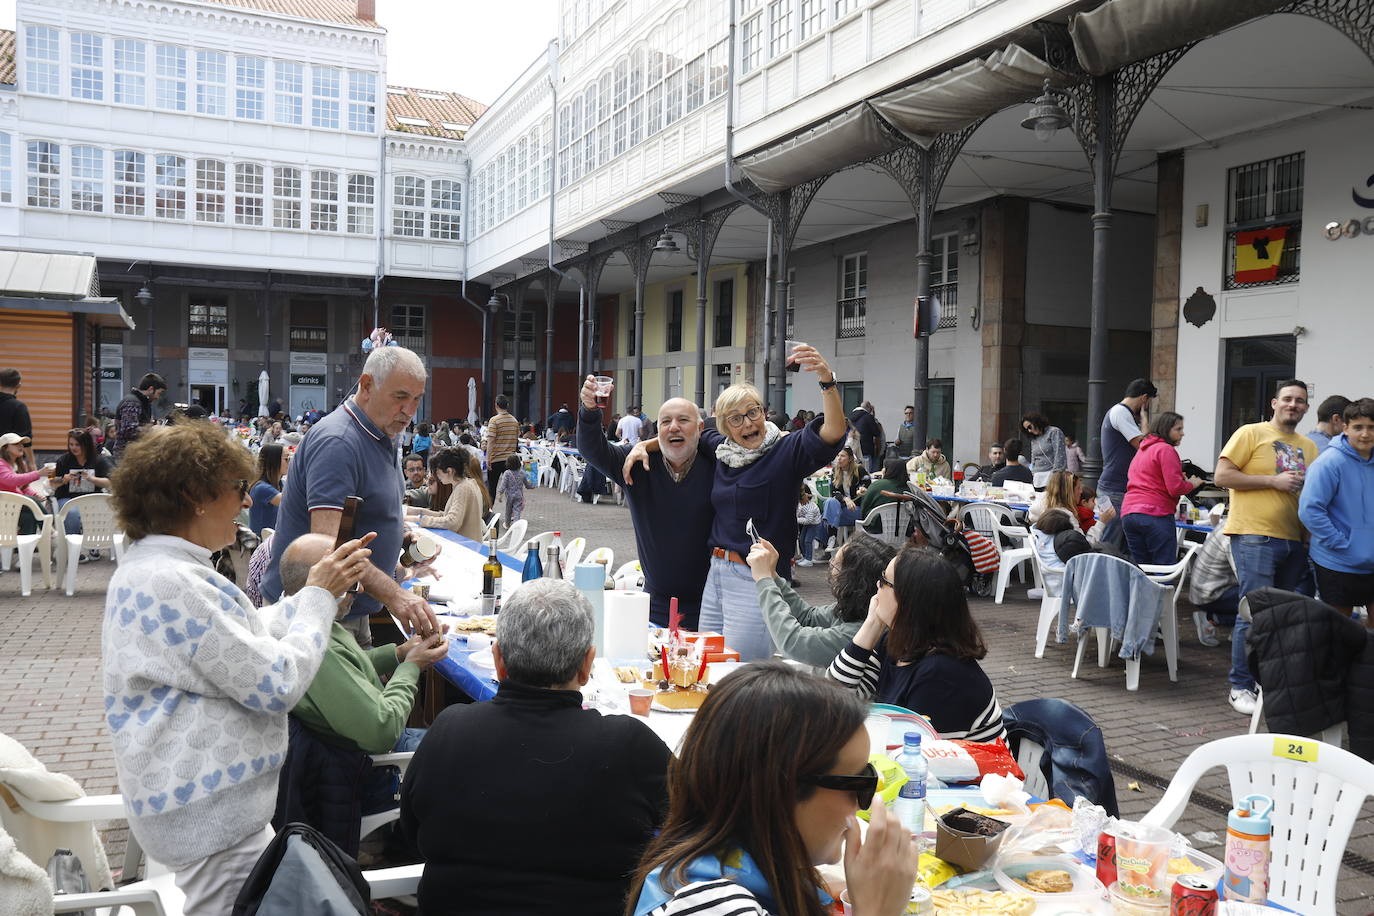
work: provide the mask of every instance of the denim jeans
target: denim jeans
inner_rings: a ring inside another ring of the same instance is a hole
[[[802,557],[807,560],[813,560],[813,543],[824,546],[829,537],[827,527],[824,523],[813,525],[802,525],[800,531],[800,545]]]
[[[64,524],[64,529],[66,534],[82,534],[81,518],[79,510],[73,510],[67,514]],[[57,500],[57,507],[59,512],[68,502],[75,497],[62,498]]]
[[[830,497],[825,500],[822,510],[823,515],[827,523],[832,527],[852,527],[859,519],[859,510],[857,506],[853,509],[848,509],[839,498]]]
[[[1099,488],[1099,496],[1105,495],[1110,501],[1117,514],[1105,526],[1102,537],[1103,543],[1118,547],[1122,546],[1122,519],[1120,514],[1124,499],[1124,492],[1114,492]]]
[[[737,651],[742,662],[771,658],[774,651],[773,642],[764,622],[755,585],[749,567],[723,558],[712,558],[702,601],[699,625],[702,632],[722,632],[726,646]]]
[[[1177,562],[1178,552],[1177,533],[1173,518],[1169,516],[1156,516],[1139,513],[1131,513],[1122,518],[1122,526],[1130,555],[1137,564],[1171,565]]]
[[[1314,592],[1306,545],[1302,542],[1260,535],[1233,535],[1230,546],[1239,584],[1239,592],[1242,597],[1259,588],[1273,587],[1311,596]],[[1255,691],[1256,682],[1248,667],[1246,643],[1250,622],[1238,616],[1232,636],[1232,664],[1229,676],[1232,689]]]

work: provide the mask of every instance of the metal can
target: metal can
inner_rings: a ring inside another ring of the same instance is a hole
[[[1116,850],[1116,837],[1108,832],[1104,831],[1099,835],[1097,847],[1096,872],[1097,878],[1104,886],[1109,887],[1117,881]]]
[[[906,914],[929,914],[933,912],[934,907],[932,894],[928,889],[917,884],[912,890],[909,903],[906,910]]]
[[[1199,875],[1181,875],[1176,881],[1171,892],[1170,916],[1214,916],[1217,910],[1218,894],[1215,888]]]

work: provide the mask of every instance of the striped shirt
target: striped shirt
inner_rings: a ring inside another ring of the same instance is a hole
[[[670,900],[648,912],[645,916],[772,916],[748,889],[726,878],[691,883],[678,890]]]
[[[517,453],[518,447],[519,424],[513,416],[507,413],[498,413],[488,424],[485,435],[488,468],[497,466],[497,462]]]
[[[885,661],[884,638],[875,650],[863,649],[851,641],[834,660],[827,672],[828,677],[860,692],[863,697],[901,706],[925,715],[943,739],[985,742],[1006,737],[1002,714],[992,684],[976,660],[961,660],[942,653],[929,653],[906,666]]]

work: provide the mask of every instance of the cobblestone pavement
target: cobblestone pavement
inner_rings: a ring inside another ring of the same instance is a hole
[[[1034,630],[1040,602],[1026,599],[1023,587],[1015,587],[1000,607],[988,599],[971,602],[990,649],[984,664],[1004,706],[1029,698],[1057,696],[1081,706],[1102,726],[1114,770],[1123,817],[1141,816],[1159,800],[1173,772],[1192,749],[1217,738],[1246,732],[1248,722],[1225,703],[1229,644],[1211,649],[1199,646],[1186,601],[1179,602],[1180,652],[1177,684],[1169,682],[1161,649],[1143,662],[1139,691],[1127,693],[1121,660],[1099,670],[1091,645],[1080,678],[1072,680],[1073,645],[1050,645],[1044,659],[1033,658]],[[101,718],[100,625],[105,589],[114,565],[108,560],[81,565],[74,597],[37,585],[31,597],[21,598],[17,572],[0,573],[0,731],[23,743],[51,769],[71,775],[92,795],[117,791],[108,739]],[[559,529],[565,537],[585,536],[588,548],[611,547],[618,565],[636,556],[628,510],[607,500],[594,507],[573,502],[549,489],[528,492],[525,515],[531,533]],[[1340,882],[1341,914],[1374,913],[1374,803],[1366,802],[1349,844]],[[1191,835],[1199,847],[1219,857],[1229,797],[1224,771],[1217,770],[1202,780],[1176,829]],[[828,600],[824,566],[797,570],[801,593],[818,604]],[[124,828],[111,824],[103,832],[114,865],[123,848]],[[1330,813],[1298,805],[1295,816],[1319,821]]]

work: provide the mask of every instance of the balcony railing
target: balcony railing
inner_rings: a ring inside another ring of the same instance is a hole
[[[426,345],[426,338],[422,335],[396,334],[393,335],[399,346],[401,346],[416,352],[424,352]]]
[[[534,359],[536,355],[535,343],[532,341],[521,341],[520,354],[522,360],[527,359]],[[503,351],[503,358],[507,360],[513,360],[515,357],[515,348],[514,341],[508,340],[504,342]]]
[[[941,311],[937,330],[958,328],[958,286],[955,282],[932,285],[931,294],[939,300]]]
[[[327,337],[327,329],[322,327],[291,326],[289,333],[289,342],[290,350],[294,352],[328,352]]]
[[[850,298],[837,301],[837,338],[842,339],[861,338],[865,336],[866,316],[866,297]]]

